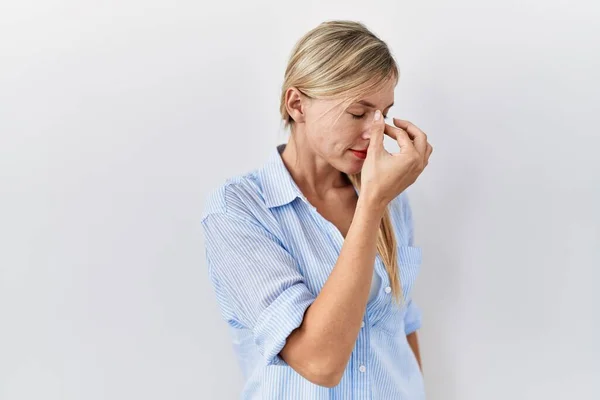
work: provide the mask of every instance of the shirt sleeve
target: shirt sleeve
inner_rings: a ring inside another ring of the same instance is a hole
[[[218,302],[224,317],[230,325],[239,327],[240,325],[251,330],[256,345],[268,365],[287,365],[279,355],[290,333],[301,325],[306,310],[316,298],[309,290],[295,260],[275,236],[268,231],[257,221],[230,215],[226,212],[208,214],[202,221],[204,231],[206,256],[211,282],[216,292]]]
[[[405,334],[408,335],[422,327],[422,311],[412,299],[410,296],[407,300],[406,311],[404,316]],[[408,237],[408,246],[414,246],[414,228],[412,212],[408,198],[408,197],[405,193],[403,205],[403,216],[404,224]]]
[[[404,192],[404,200],[402,203],[402,207],[404,226],[405,231],[406,229],[408,240],[408,246],[414,246],[414,227],[412,211],[409,200],[408,195]]]
[[[422,323],[422,313],[420,309],[412,299],[409,299],[407,303],[407,307],[404,318],[405,334],[408,335],[412,333],[420,328]]]

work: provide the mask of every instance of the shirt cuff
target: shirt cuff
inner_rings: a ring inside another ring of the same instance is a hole
[[[305,284],[301,283],[289,287],[278,296],[260,315],[254,327],[254,338],[259,350],[266,360],[268,365],[288,365],[279,355],[286,343],[287,338],[293,330],[299,327],[303,320],[306,309],[314,302],[315,297],[308,289]]]
[[[405,328],[405,334],[408,335],[421,328],[422,322],[422,313],[420,309],[411,299],[407,305],[407,308],[405,312],[404,322]]]

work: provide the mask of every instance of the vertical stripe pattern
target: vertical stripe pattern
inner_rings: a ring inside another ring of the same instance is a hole
[[[337,260],[343,244],[343,237],[335,226],[320,215],[302,194],[283,163],[280,154],[285,144],[276,147],[265,165],[254,171],[228,179],[208,196],[202,218],[208,272],[224,321],[229,325],[233,348],[245,380],[240,399],[282,400],[332,399],[347,400],[395,399],[418,400],[425,398],[422,376],[416,359],[405,336],[421,327],[421,312],[410,295],[422,261],[421,248],[414,245],[412,216],[406,191],[390,203],[391,215],[398,244],[399,273],[403,288],[404,302],[400,307],[393,301],[388,277],[380,257],[376,257],[374,271],[380,278],[375,296],[369,301],[354,349],[340,383],[332,388],[316,385],[302,377],[279,356],[289,334],[301,324],[305,312],[319,293]]]

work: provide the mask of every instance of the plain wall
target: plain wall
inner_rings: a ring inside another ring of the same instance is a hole
[[[594,293],[600,265],[600,136],[598,131],[600,44],[598,4],[560,1],[354,1],[254,2],[132,1],[89,2],[32,0],[1,2],[0,20],[0,400],[235,399],[243,384],[206,272],[200,217],[206,193],[226,178],[260,166],[276,144],[287,141],[278,113],[280,90],[287,59],[296,40],[325,19],[351,19],[363,22],[390,45],[402,72],[390,115],[412,121],[427,133],[435,149],[427,169],[409,190],[416,224],[416,244],[423,248],[424,261],[414,294],[425,315],[419,339],[429,400],[598,399],[592,386],[598,379],[599,298]]]

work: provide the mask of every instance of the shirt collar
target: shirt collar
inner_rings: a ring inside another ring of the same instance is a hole
[[[271,208],[284,205],[289,203],[297,197],[307,200],[306,199],[290,174],[281,157],[281,153],[287,144],[277,145],[270,154],[268,160],[258,172],[263,189],[263,194],[267,207]]]

